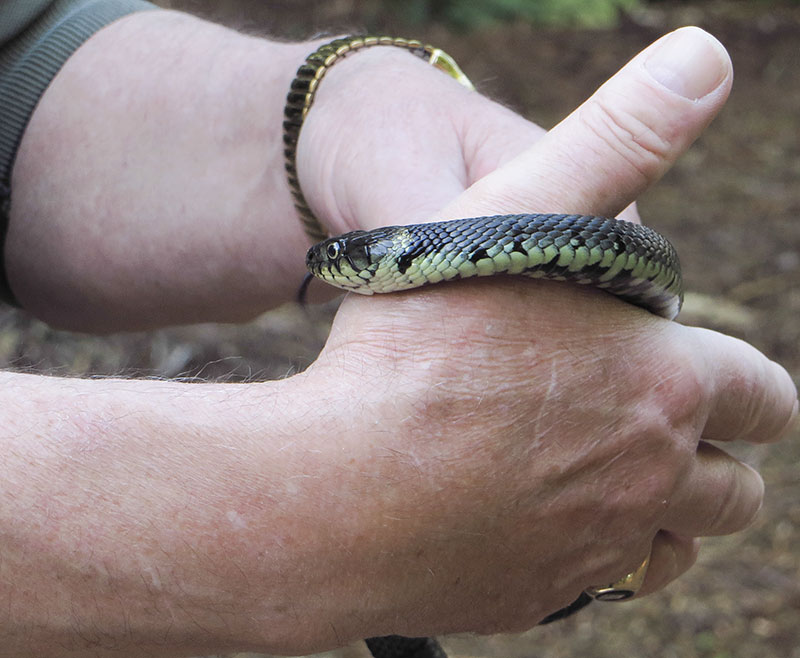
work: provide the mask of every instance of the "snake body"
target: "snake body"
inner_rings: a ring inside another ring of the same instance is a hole
[[[356,231],[322,241],[309,249],[305,262],[310,273],[336,287],[362,294],[384,293],[410,289],[433,283],[471,277],[510,274],[567,281],[594,286],[662,317],[672,319],[678,314],[682,301],[682,281],[677,253],[668,240],[654,230],[627,221],[587,215],[546,214],[515,214],[469,218],[413,225],[383,227],[368,231]]]

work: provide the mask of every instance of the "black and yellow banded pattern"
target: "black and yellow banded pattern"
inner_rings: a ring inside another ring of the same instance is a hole
[[[583,215],[551,214],[518,214],[470,218],[416,225],[384,227],[369,231],[357,231],[323,241],[311,248],[307,255],[307,267],[312,274],[337,287],[363,294],[383,293],[409,289],[429,284],[470,277],[509,274],[574,282],[601,288],[633,304],[670,319],[678,314],[682,301],[682,283],[678,254],[666,238],[645,226],[611,218]]]

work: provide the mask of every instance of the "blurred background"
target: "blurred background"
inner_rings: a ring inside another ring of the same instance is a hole
[[[689,294],[680,321],[717,329],[745,339],[788,368],[800,383],[800,3],[767,1],[651,2],[636,0],[163,0],[157,4],[194,13],[250,33],[300,39],[324,33],[365,31],[412,37],[436,44],[454,56],[479,89],[545,127],[551,127],[637,52],[667,31],[686,24],[700,25],[718,37],[730,50],[736,73],[733,95],[720,116],[674,169],[639,201],[643,220],[671,238],[681,255]],[[661,658],[800,658],[800,436],[796,433],[779,445],[738,450],[737,455],[759,468],[767,483],[766,505],[753,527],[732,537],[706,539],[698,564],[689,574],[657,595],[621,605],[596,605],[563,622],[514,636],[444,638],[451,655],[520,658],[604,658],[657,656]],[[48,374],[181,378],[190,381],[248,381],[286,377],[309,365],[324,342],[336,304],[308,309],[286,306],[241,326],[204,325],[98,338],[54,330],[13,309],[0,308],[0,366]]]

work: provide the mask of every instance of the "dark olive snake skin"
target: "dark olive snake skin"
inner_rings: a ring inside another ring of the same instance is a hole
[[[682,282],[678,257],[672,245],[660,234],[644,226],[621,220],[585,215],[546,214],[519,214],[470,218],[416,225],[384,227],[368,231],[356,231],[322,241],[307,252],[306,264],[312,274],[332,285],[361,294],[392,292],[450,280],[503,273],[567,281],[594,286],[663,317],[672,319],[678,314],[682,301]]]

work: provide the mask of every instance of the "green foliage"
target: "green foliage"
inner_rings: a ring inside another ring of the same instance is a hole
[[[620,10],[629,9],[639,4],[639,0],[440,0],[407,0],[403,5],[402,13],[405,19],[412,23],[436,20],[462,30],[468,30],[499,22],[525,21],[537,24],[554,25],[572,25],[584,27],[601,27],[613,25],[616,21]]]

